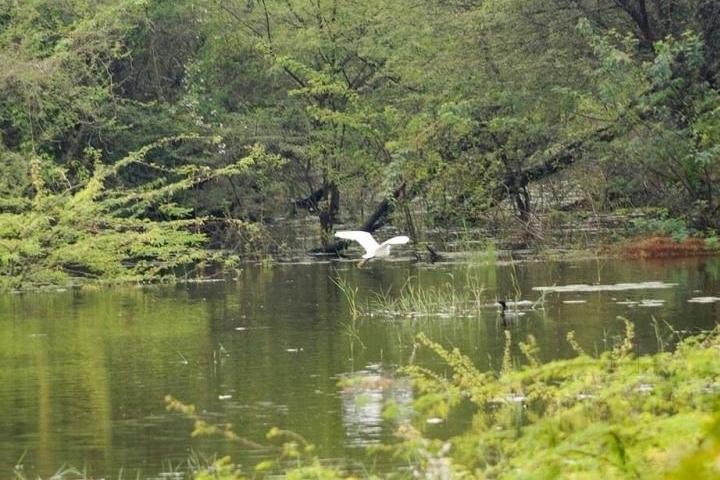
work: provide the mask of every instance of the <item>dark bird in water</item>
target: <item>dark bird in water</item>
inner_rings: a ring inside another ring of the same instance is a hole
[[[508,320],[512,319],[516,319],[526,314],[524,312],[520,312],[516,310],[510,310],[507,305],[506,300],[497,300],[497,303],[503,308],[500,312],[501,317],[504,325],[506,325]]]
[[[504,316],[507,309],[506,301],[504,300],[498,300],[497,303],[502,306],[501,315],[503,315]]]
[[[502,308],[501,312],[500,313],[502,321],[503,327],[507,329],[507,320],[505,315],[506,315],[507,308],[506,301],[504,300],[498,300],[497,302]]]

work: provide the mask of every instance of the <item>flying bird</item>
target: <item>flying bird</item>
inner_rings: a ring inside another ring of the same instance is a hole
[[[355,241],[359,243],[367,252],[362,256],[363,260],[357,266],[361,266],[366,262],[373,258],[389,257],[391,245],[406,244],[410,239],[406,236],[395,236],[379,244],[370,233],[365,231],[339,231],[335,233],[335,237]]]

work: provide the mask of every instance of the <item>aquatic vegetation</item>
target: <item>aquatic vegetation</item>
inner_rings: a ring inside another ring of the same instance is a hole
[[[358,297],[358,288],[351,285],[345,278],[339,276],[331,279],[332,281],[338,288],[341,291],[347,302],[351,318],[354,320],[361,314],[361,310],[358,304],[357,295]]]
[[[674,283],[667,283],[659,281],[647,281],[649,282],[625,283],[620,283],[607,285],[597,284],[599,285],[578,284],[555,286],[539,286],[533,287],[533,290],[547,293],[586,292],[613,291],[639,290],[650,289],[669,289],[678,285]]]
[[[362,312],[358,302],[358,286],[353,286],[343,277],[337,276],[336,278],[330,278],[342,293],[348,305],[350,320],[344,324],[345,331],[350,343],[351,355],[354,351],[356,341],[360,347],[365,348],[361,339],[360,332],[358,325],[358,320]]]
[[[465,433],[451,439],[450,455],[454,470],[474,477],[513,478],[717,478],[718,438],[718,412],[717,395],[720,390],[720,330],[680,342],[675,352],[639,357],[633,355],[633,326],[628,321],[625,338],[611,350],[594,359],[580,350],[576,358],[539,365],[532,339],[521,349],[530,365],[515,370],[508,365],[509,347],[500,373],[478,371],[457,349],[450,351],[420,335],[419,342],[437,353],[453,371],[447,378],[416,366],[405,368],[422,394],[414,405],[421,419],[448,413],[467,398],[478,408],[472,423]],[[441,448],[442,442],[436,441],[435,449]]]
[[[480,249],[468,247],[463,256],[463,266],[458,274],[448,274],[445,282],[425,286],[420,278],[410,277],[398,292],[387,291],[375,292],[374,296],[367,304],[362,312],[367,315],[382,315],[412,317],[439,316],[479,316],[483,307],[494,306],[494,303],[488,304],[485,298],[485,286],[478,267],[495,264],[497,257],[494,243],[484,240]]]
[[[373,299],[369,301],[364,313],[371,315],[381,314],[395,316],[417,317],[421,316],[464,315],[480,315],[481,309],[485,306],[484,293],[484,288],[478,276],[468,269],[461,284],[456,283],[454,275],[448,274],[448,280],[439,285],[434,285],[430,288],[423,286],[416,278],[410,278],[397,295],[390,291],[376,293]]]
[[[92,477],[85,472],[72,468],[62,467],[55,472],[50,478],[52,480],[90,480]],[[23,470],[23,466],[20,462],[14,466],[13,472],[15,480],[29,480],[29,477],[26,476]]]
[[[682,257],[704,255],[712,255],[717,254],[719,249],[716,241],[711,236],[707,239],[685,235],[680,238],[672,236],[656,236],[631,240],[622,245],[619,250],[622,256],[633,258],[655,258]]]
[[[467,266],[472,267],[487,265],[495,265],[498,256],[496,245],[496,239],[493,239],[481,236],[481,232],[472,232],[464,223],[463,228],[456,231],[457,241],[452,244],[454,251],[460,254]]]

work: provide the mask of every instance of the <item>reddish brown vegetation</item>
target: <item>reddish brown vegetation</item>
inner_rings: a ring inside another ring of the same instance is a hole
[[[694,256],[711,255],[720,253],[717,248],[709,248],[703,238],[689,237],[682,241],[678,241],[666,236],[655,236],[647,238],[637,238],[630,240],[619,248],[622,256],[634,258],[654,258]]]

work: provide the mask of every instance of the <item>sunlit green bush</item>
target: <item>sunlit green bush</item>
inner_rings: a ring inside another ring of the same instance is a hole
[[[633,328],[629,322],[625,340],[598,358],[593,358],[581,352],[573,359],[538,365],[534,340],[520,345],[529,365],[518,369],[509,368],[509,339],[503,371],[498,374],[477,371],[468,358],[456,350],[450,351],[420,335],[419,341],[437,353],[453,370],[448,379],[420,367],[407,367],[421,393],[415,407],[420,419],[443,414],[464,401],[471,401],[477,408],[472,424],[465,433],[452,439],[450,456],[455,467],[470,475],[485,478],[718,478],[718,393],[720,389],[720,336],[717,331],[681,342],[675,352],[639,357],[633,355]]]
[[[105,281],[139,281],[199,275],[205,266],[224,261],[219,254],[205,248],[206,237],[203,228],[207,219],[190,215],[187,209],[180,208],[172,201],[175,195],[216,178],[243,174],[260,164],[274,163],[277,157],[267,154],[259,146],[249,150],[248,155],[221,168],[210,169],[201,165],[184,165],[175,169],[157,166],[147,157],[152,151],[182,144],[195,144],[200,148],[211,148],[219,139],[193,136],[184,136],[165,139],[143,147],[110,166],[97,162],[93,174],[75,189],[58,193],[45,188],[46,178],[39,172],[32,173],[35,195],[28,208],[12,213],[0,213],[0,288],[66,284],[78,279]],[[147,168],[163,170],[164,174],[150,183],[130,188],[119,179],[129,165],[142,165]],[[258,237],[257,228],[251,226],[246,229],[250,236]],[[238,232],[243,231],[242,221],[236,220],[233,227]]]

